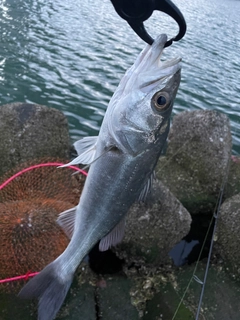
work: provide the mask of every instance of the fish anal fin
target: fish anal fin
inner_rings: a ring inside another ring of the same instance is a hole
[[[101,240],[99,244],[99,250],[101,251],[105,251],[109,249],[110,247],[115,246],[122,241],[123,237],[124,237],[125,225],[125,218],[123,218],[105,237],[101,239]]]
[[[72,208],[67,210],[60,213],[58,219],[57,218],[57,223],[61,226],[68,238],[71,239],[73,234],[75,222],[76,214],[76,208],[78,207],[74,207]]]

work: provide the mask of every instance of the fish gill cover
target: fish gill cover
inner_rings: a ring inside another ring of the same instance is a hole
[[[41,163],[34,161],[22,164],[21,166],[7,173],[0,181],[0,279],[12,277],[38,271],[62,253],[66,247],[69,241],[64,233],[56,222],[59,213],[70,208],[78,203],[85,179],[82,174],[72,175],[72,173],[79,168],[58,168],[56,167],[64,162],[54,159],[43,159]],[[6,290],[9,285],[1,285],[0,289]]]

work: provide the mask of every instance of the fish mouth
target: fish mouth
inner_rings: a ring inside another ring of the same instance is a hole
[[[132,68],[131,76],[136,77],[137,74],[137,81],[134,82],[135,89],[140,89],[142,92],[147,93],[156,87],[160,90],[168,80],[172,76],[179,70],[181,69],[181,58],[174,58],[170,60],[161,61],[161,57],[164,50],[165,43],[167,42],[167,35],[163,34],[158,36],[152,45],[153,46],[147,45],[141,53]],[[132,84],[131,78],[127,83]],[[131,88],[133,90],[133,84]]]
[[[181,69],[181,65],[180,64],[182,59],[180,58],[174,58],[174,59],[166,61],[161,64],[161,71],[158,77],[157,78],[153,76],[147,81],[146,81],[141,85],[139,87],[142,92],[146,92],[146,93],[150,91],[156,87],[159,90],[164,87],[168,80],[172,77]]]

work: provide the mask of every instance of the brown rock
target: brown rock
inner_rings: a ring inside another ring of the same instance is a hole
[[[0,161],[0,176],[7,171],[20,163],[28,160],[46,157],[55,157],[66,159],[69,157],[69,137],[67,120],[63,113],[55,109],[35,104],[21,103],[14,103],[10,104],[7,104],[0,107],[0,148],[1,152]]]
[[[165,157],[160,158],[157,168],[157,176],[183,204],[191,213],[199,213],[211,211],[215,207],[220,188],[228,170],[228,163],[231,153],[231,135],[229,119],[226,115],[215,111],[205,110],[184,112],[174,117],[173,124],[169,136],[169,143],[166,155]]]
[[[226,200],[221,207],[218,224],[217,231],[217,246],[223,258],[227,259],[230,263],[233,268],[240,274],[240,253],[239,249],[240,245],[240,232],[239,228],[240,224],[240,194],[238,194]]]
[[[130,261],[141,262],[158,266],[163,263],[169,262],[169,258],[168,254],[172,247],[186,235],[190,231],[191,218],[189,213],[165,186],[159,181],[154,182],[152,193],[149,198],[149,204],[145,205],[134,205],[129,212],[126,224],[126,229],[124,239],[117,249],[118,255]]]

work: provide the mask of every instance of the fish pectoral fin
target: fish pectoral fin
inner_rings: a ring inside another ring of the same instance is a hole
[[[65,167],[78,164],[84,164],[88,165],[92,163],[95,160],[96,148],[98,136],[93,136],[91,137],[86,137],[77,141],[73,144],[78,154],[78,158],[77,156],[75,159],[68,163],[61,166],[59,167]]]
[[[99,244],[99,249],[100,251],[104,251],[108,250],[111,246],[115,246],[122,241],[123,237],[124,237],[125,225],[126,218],[124,217],[107,235],[103,238],[101,240]]]
[[[57,223],[61,226],[68,238],[71,239],[73,234],[75,222],[76,214],[77,205],[76,207],[69,209],[60,213],[58,219],[57,218]]]
[[[91,136],[89,137],[85,137],[77,141],[73,144],[79,156],[81,154],[89,149],[90,149],[95,146],[97,142],[98,136]]]
[[[145,202],[148,194],[150,192],[154,178],[155,178],[155,173],[154,170],[148,179],[143,189],[140,194],[138,201],[141,202]]]

